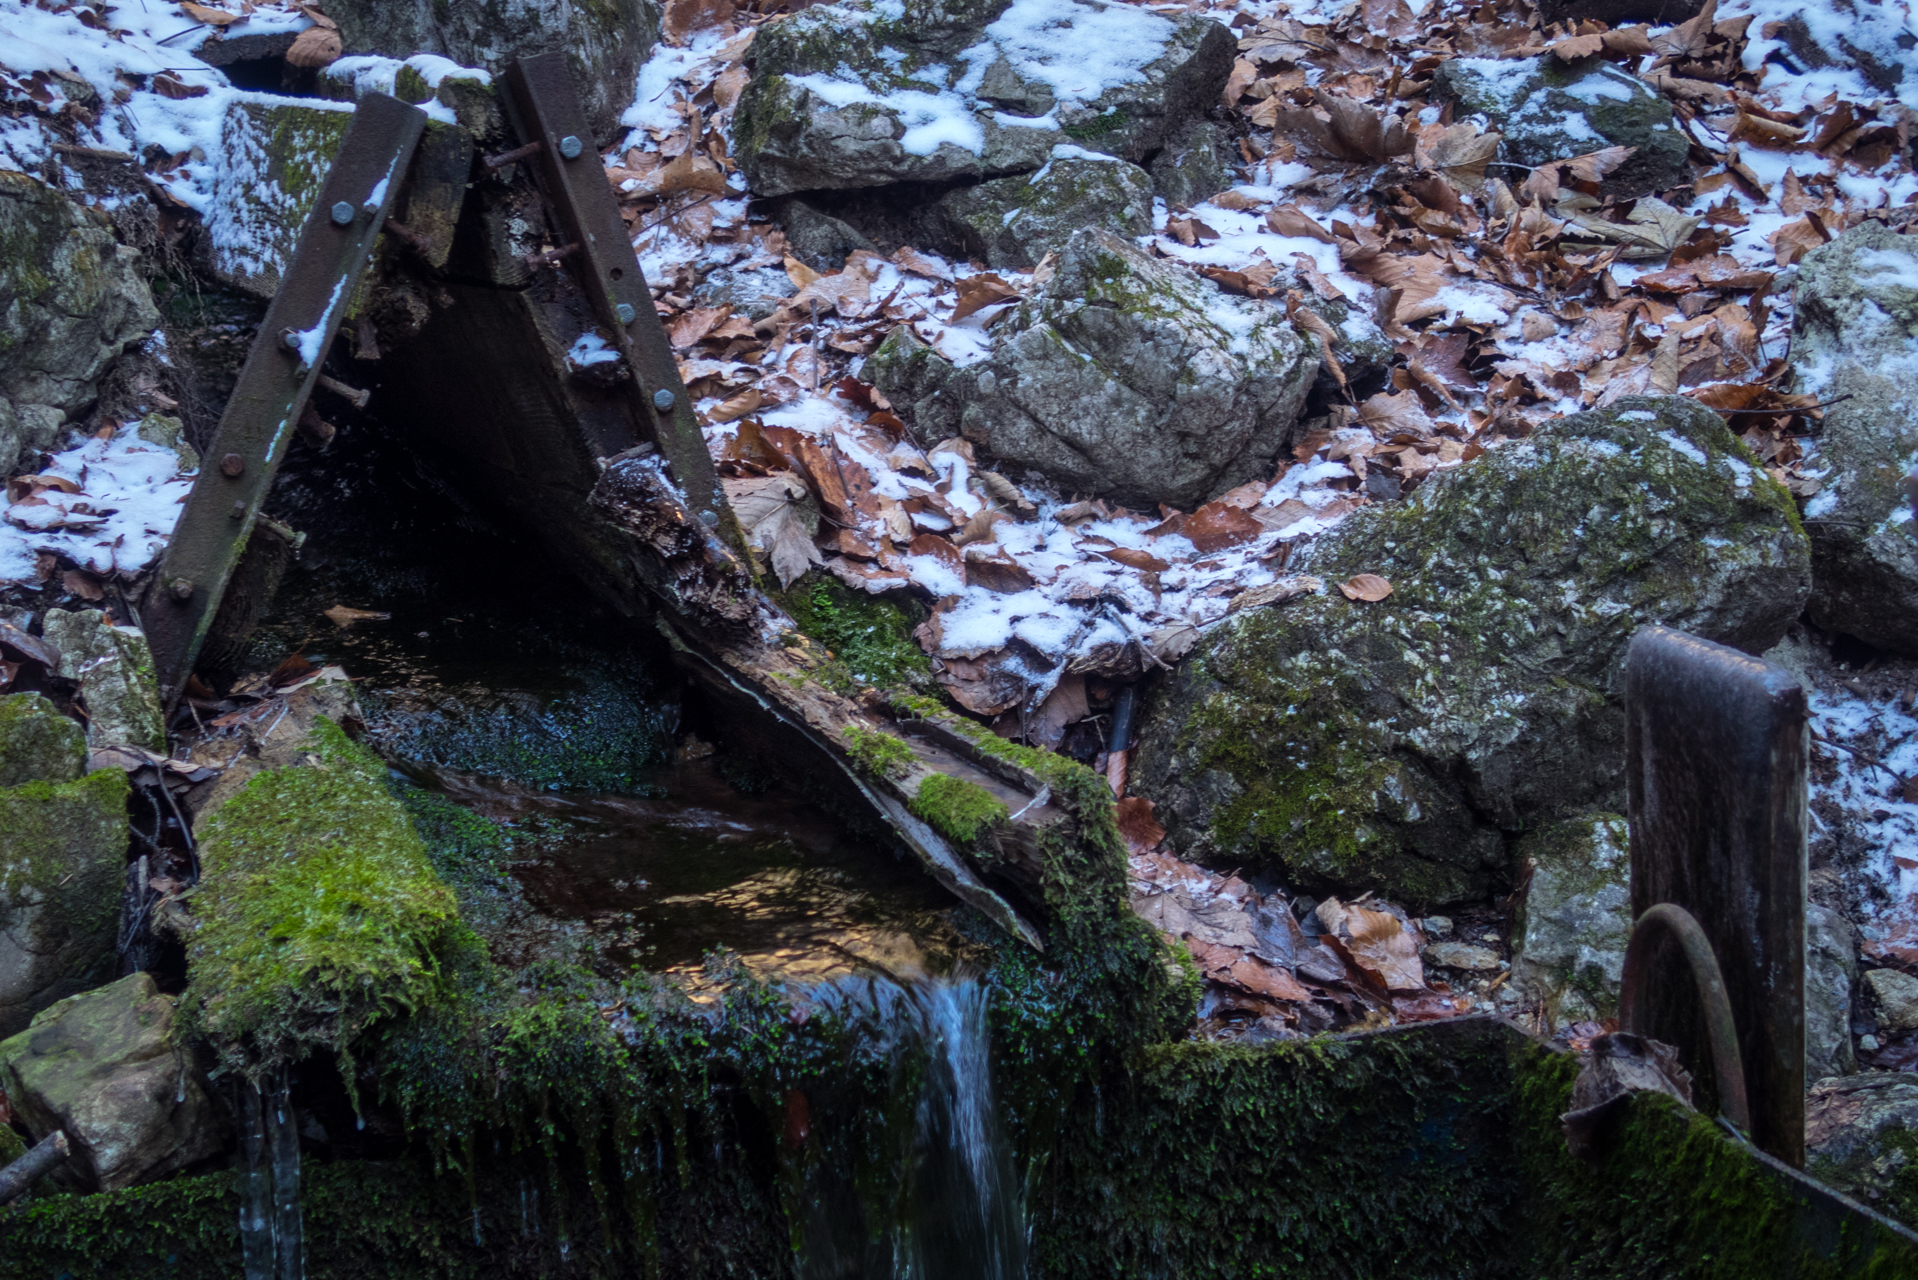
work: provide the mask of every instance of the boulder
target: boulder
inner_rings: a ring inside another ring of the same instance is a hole
[[[1830,908],[1808,903],[1805,934],[1806,961],[1805,1006],[1806,1079],[1811,1081],[1853,1073],[1857,1068],[1851,1029],[1852,995],[1857,966],[1857,948],[1853,927],[1843,915]]]
[[[1201,203],[1231,186],[1230,175],[1236,157],[1228,134],[1220,125],[1195,119],[1171,136],[1147,164],[1154,189],[1174,207],[1190,207]]]
[[[1629,850],[1626,820],[1615,814],[1603,813],[1555,823],[1522,838],[1514,851],[1522,866],[1530,863],[1530,882],[1515,922],[1513,941],[1513,988],[1526,1002],[1543,1004],[1557,1025],[1615,1016],[1624,959],[1633,919],[1629,889]]]
[[[1289,567],[1336,582],[1358,573],[1380,574],[1395,588],[1382,603],[1353,602],[1334,589],[1279,608],[1244,610],[1210,629],[1187,662],[1150,695],[1131,777],[1185,856],[1250,868],[1279,862],[1299,881],[1349,893],[1372,887],[1404,900],[1435,903],[1481,895],[1506,877],[1506,838],[1588,808],[1622,804],[1623,722],[1614,680],[1636,626],[1655,621],[1757,653],[1775,643],[1802,608],[1809,586],[1809,551],[1790,495],[1764,474],[1718,416],[1686,399],[1626,397],[1610,407],[1565,418],[1428,480],[1403,501],[1356,511]]]
[[[1898,970],[1880,967],[1864,974],[1864,983],[1871,995],[1879,1032],[1884,1035],[1897,1035],[1918,1029],[1918,978]]]
[[[1918,1223],[1918,1127],[1918,1075],[1906,1072],[1872,1072],[1818,1081],[1809,1090],[1806,1115],[1807,1173],[1874,1208],[1910,1223]]]
[[[990,178],[1039,169],[1057,144],[1072,143],[1141,164],[1217,100],[1233,62],[1235,41],[1226,26],[1191,14],[1174,21],[1133,6],[1092,0],[850,0],[811,8],[762,26],[750,53],[753,75],[735,113],[735,155],[758,195]]]
[[[1616,146],[1635,147],[1637,152],[1603,181],[1605,192],[1615,195],[1644,195],[1689,181],[1688,140],[1675,124],[1671,104],[1632,73],[1597,58],[1567,65],[1548,53],[1532,61],[1458,57],[1441,63],[1433,77],[1432,96],[1435,101],[1452,100],[1459,118],[1481,114],[1502,137],[1503,158],[1509,163],[1531,167]]]
[[[1904,654],[1918,654],[1918,535],[1901,481],[1918,453],[1918,240],[1869,222],[1804,256],[1799,265],[1791,359],[1798,390],[1828,402],[1813,463],[1821,486],[1805,505],[1805,521],[1812,538],[1814,592],[1808,609],[1816,624]]]
[[[84,731],[77,721],[59,713],[53,704],[39,694],[27,693],[0,697],[0,789],[15,787],[27,782],[40,781],[57,784],[76,781],[86,773],[88,750]]]
[[[224,1114],[209,1095],[196,1063],[175,1030],[175,1001],[159,993],[150,975],[140,973],[63,1000],[38,1014],[28,1029],[0,1044],[0,1083],[36,1140],[59,1128],[71,1143],[68,1167],[89,1190],[114,1190],[155,1180],[219,1153],[226,1145],[228,1129]]]
[[[926,447],[952,434],[958,411],[957,402],[940,394],[955,370],[953,364],[939,354],[907,325],[896,326],[862,366],[861,376],[878,387]]]
[[[204,265],[219,280],[269,301],[278,292],[281,276],[353,116],[351,105],[319,100],[256,100],[240,97],[226,107],[213,189],[205,216]]]
[[[1298,416],[1320,367],[1318,351],[1273,304],[1230,295],[1185,267],[1151,257],[1132,243],[1102,230],[1083,229],[1070,239],[1051,281],[1004,322],[1005,335],[989,360],[954,370],[934,400],[939,413],[920,416],[919,429],[935,436],[954,426],[1005,470],[1036,469],[1068,491],[1097,495],[1149,510],[1157,502],[1188,509],[1240,483],[1270,476],[1291,442]]]
[[[45,639],[61,653],[58,675],[77,682],[88,714],[87,740],[94,748],[130,744],[163,754],[166,748],[163,715],[151,652],[143,632],[136,628],[114,626],[100,610],[65,611],[49,609],[43,624]]]
[[[781,301],[792,296],[797,289],[787,272],[781,266],[721,266],[708,273],[691,292],[699,306],[713,307],[730,304],[737,312],[757,321],[772,315]]]
[[[122,879],[129,836],[126,810],[129,788],[124,772],[110,767],[67,781],[32,781],[0,789],[0,1036],[20,1031],[37,1010],[110,977],[114,969]],[[54,761],[56,778],[72,773],[70,753]]]
[[[104,215],[75,206],[61,192],[25,174],[0,170],[0,478],[29,463],[33,454],[56,446],[63,423],[93,404],[99,379],[126,347],[147,337],[159,320],[149,289],[137,270],[138,252],[117,244]]]
[[[956,189],[938,201],[935,208],[946,241],[967,258],[980,259],[996,269],[1030,270],[1046,253],[1062,250],[1076,231],[1094,226],[1131,238],[1149,234],[1153,225],[1153,188],[1151,176],[1138,166],[1071,144],[1054,145],[1049,162],[1031,174],[1006,177]]]
[[[659,36],[661,7],[656,0],[333,0],[326,12],[337,21],[347,55],[382,55],[403,60],[414,54],[437,54],[463,65],[500,74],[515,57],[556,50],[565,52],[573,68],[586,113],[597,138],[604,144],[616,139],[621,114],[630,106],[639,68],[650,55]]]

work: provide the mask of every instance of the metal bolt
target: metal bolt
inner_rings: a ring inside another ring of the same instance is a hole
[[[702,524],[709,528],[716,528],[719,522],[719,518],[716,512],[709,510],[700,512],[699,518]]]
[[[350,225],[353,221],[355,212],[353,206],[350,202],[342,200],[334,204],[330,211],[331,220],[335,225],[343,227]]]
[[[237,453],[226,453],[219,463],[221,473],[231,478],[237,478],[244,473],[246,464],[244,458]]]
[[[241,520],[245,518],[247,511],[245,502],[235,499],[229,512],[230,519]]]
[[[302,346],[303,336],[299,331],[291,328],[285,328],[280,335],[283,348],[291,352],[298,352]]]
[[[568,135],[559,140],[559,150],[562,156],[568,160],[577,159],[582,153],[584,148],[581,139],[573,135]]]
[[[622,325],[630,325],[636,317],[637,312],[631,304],[622,302],[615,306],[615,313],[618,320]]]
[[[674,393],[670,390],[661,388],[654,393],[652,401],[657,411],[662,413],[669,412],[674,407],[675,401]]]
[[[189,601],[195,593],[195,584],[188,579],[177,578],[168,583],[168,590],[173,599],[182,603]]]

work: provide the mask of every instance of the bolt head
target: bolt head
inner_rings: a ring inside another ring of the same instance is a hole
[[[716,528],[719,523],[719,518],[716,512],[709,510],[700,512],[699,518],[702,524],[709,528]]]
[[[168,583],[168,592],[174,600],[183,603],[191,599],[195,591],[195,584],[189,580],[182,578],[177,578]]]
[[[584,146],[580,138],[574,135],[567,135],[559,140],[559,152],[567,160],[577,159],[583,152]]]
[[[237,478],[245,472],[245,459],[237,453],[227,453],[222,458],[219,465],[221,473],[231,478]]]
[[[675,401],[674,393],[670,390],[662,388],[654,393],[652,401],[657,411],[662,413],[670,411],[674,407]]]
[[[634,307],[630,304],[622,302],[615,307],[615,313],[621,325],[630,325],[636,317],[637,313]]]
[[[335,225],[343,227],[350,225],[354,218],[354,207],[349,201],[339,201],[334,204],[330,211],[331,220]]]

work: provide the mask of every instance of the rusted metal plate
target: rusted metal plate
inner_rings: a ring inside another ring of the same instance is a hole
[[[667,461],[689,509],[740,551],[742,540],[725,500],[695,415],[597,151],[564,54],[555,52],[515,60],[504,75],[505,99],[516,130],[527,146],[537,142],[540,148],[520,161],[533,167],[555,217],[562,247],[578,246],[560,260],[577,276],[600,320],[614,336],[615,347],[635,375],[628,385],[637,399],[636,414]]]
[[[1808,724],[1805,692],[1791,673],[1748,654],[1668,628],[1643,627],[1631,642],[1622,677],[1626,712],[1632,902],[1635,916],[1662,902],[1682,907],[1698,920],[1718,958],[1736,1025],[1750,1102],[1752,1139],[1758,1146],[1793,1166],[1804,1159],[1804,962]],[[1640,1031],[1680,1047],[1698,1084],[1710,1079],[1704,1020],[1682,956],[1671,954],[1656,957],[1657,988],[1646,993]]]
[[[152,647],[164,704],[171,708],[186,681],[318,376],[321,366],[426,123],[425,113],[384,94],[362,98],[240,375],[151,589],[142,605],[142,621]]]

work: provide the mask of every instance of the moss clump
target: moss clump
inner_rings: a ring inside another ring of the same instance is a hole
[[[856,593],[833,578],[813,578],[775,596],[807,638],[825,645],[832,653],[839,670],[856,682],[884,689],[903,688],[926,690],[935,687],[928,658],[911,635],[922,616],[915,619],[904,607],[881,598]]]
[[[898,738],[882,731],[871,731],[855,726],[848,729],[844,735],[849,756],[860,769],[873,776],[895,778],[904,776],[915,758],[911,748]]]
[[[438,880],[405,811],[386,791],[383,765],[328,720],[320,719],[306,742],[308,763],[263,772],[211,816],[200,837],[204,878],[193,900],[195,927],[187,942],[191,976],[185,1002],[195,1027],[218,1043],[230,1064],[255,1072],[326,1046],[346,1058],[354,1040],[380,1018],[429,1007],[444,994],[440,960],[460,931],[452,892]]]
[[[935,774],[925,780],[910,803],[911,811],[961,847],[972,847],[987,833],[1010,817],[1010,812],[1005,805],[976,783],[942,774]]]

